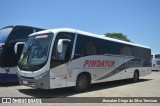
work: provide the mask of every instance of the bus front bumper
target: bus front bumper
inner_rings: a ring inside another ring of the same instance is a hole
[[[51,88],[50,87],[50,85],[48,81],[50,79],[45,78],[47,77],[45,75],[44,77],[40,79],[36,79],[33,77],[26,77],[19,75],[18,74],[19,83],[22,85],[28,86],[34,88],[47,89]]]

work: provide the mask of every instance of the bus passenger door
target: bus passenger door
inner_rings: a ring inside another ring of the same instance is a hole
[[[67,75],[68,63],[71,58],[72,51],[73,45],[75,34],[73,33],[59,32],[61,33],[58,33],[56,38],[54,44],[52,51],[51,59],[50,70],[50,86],[51,88],[55,88],[66,87],[67,85]]]

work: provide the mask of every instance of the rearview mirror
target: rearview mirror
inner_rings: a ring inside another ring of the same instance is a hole
[[[24,42],[17,42],[14,47],[14,50],[17,55],[18,53],[18,49],[20,45],[24,45],[26,43]]]
[[[72,40],[66,39],[59,39],[57,46],[57,49],[58,53],[62,53],[64,44],[67,43],[68,43]]]

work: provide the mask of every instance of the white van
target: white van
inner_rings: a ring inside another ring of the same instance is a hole
[[[152,57],[152,70],[159,70],[160,72],[160,54],[156,53],[158,54],[153,54]]]

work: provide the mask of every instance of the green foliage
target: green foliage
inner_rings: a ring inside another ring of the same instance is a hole
[[[132,42],[126,37],[128,36],[126,36],[121,33],[106,33],[105,36],[108,37],[109,37],[122,40],[129,42]]]

